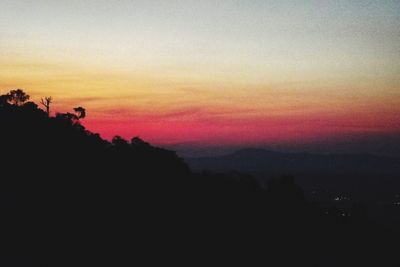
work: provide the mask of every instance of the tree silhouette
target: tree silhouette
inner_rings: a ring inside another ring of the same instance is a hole
[[[46,112],[49,117],[50,115],[50,105],[52,102],[52,98],[51,96],[49,97],[41,98],[40,104],[41,104],[46,108]]]
[[[77,118],[78,117],[74,114],[68,112],[66,113],[57,113],[56,118],[60,118],[71,121],[75,121]]]
[[[124,139],[120,136],[116,136],[112,139],[112,143],[117,147],[129,146],[128,145],[128,141]]]
[[[28,100],[29,100],[30,96],[25,93],[22,89],[17,89],[15,90],[11,90],[8,94],[8,101],[15,105],[20,106]]]
[[[82,107],[78,107],[74,108],[74,110],[79,121],[80,118],[81,119],[82,119],[86,117],[86,109]]]
[[[141,138],[137,137],[133,137],[131,140],[131,146],[134,147],[149,147],[150,145],[150,144],[142,140]]]
[[[56,114],[56,118],[67,122],[73,125],[78,126],[79,124],[79,120],[86,117],[86,109],[82,107],[78,107],[73,109],[75,113],[69,113],[71,112],[63,113],[58,113]]]

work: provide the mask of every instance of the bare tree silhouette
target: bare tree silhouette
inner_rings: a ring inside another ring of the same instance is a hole
[[[51,96],[49,97],[41,98],[40,104],[41,104],[46,108],[46,112],[49,117],[50,115],[50,105],[52,102],[52,98]]]

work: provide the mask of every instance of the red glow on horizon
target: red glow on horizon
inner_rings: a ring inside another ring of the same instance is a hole
[[[281,118],[244,118],[218,119],[201,120],[157,119],[144,117],[137,119],[124,117],[120,118],[91,118],[85,119],[84,124],[90,131],[100,133],[102,137],[110,140],[114,135],[119,135],[129,140],[134,136],[138,136],[154,144],[163,145],[191,143],[213,145],[223,145],[252,144],[274,142],[287,142],[292,143],[310,141],[317,139],[331,137],[339,138],[348,134],[371,133],[388,133],[400,130],[400,126],[394,115],[376,113],[357,116],[349,113],[340,116],[336,115],[312,116],[289,116]]]

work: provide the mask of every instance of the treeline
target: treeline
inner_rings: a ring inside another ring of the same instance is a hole
[[[29,96],[19,89],[0,96],[0,113],[1,179],[0,183],[2,228],[2,253],[0,265],[9,266],[94,266],[149,265],[161,264],[204,265],[229,265],[234,263],[246,266],[256,262],[264,265],[277,266],[397,266],[396,249],[390,243],[397,236],[370,223],[362,212],[353,217],[344,217],[338,212],[322,209],[315,203],[308,203],[292,177],[288,176],[270,181],[267,188],[261,188],[252,177],[239,173],[228,174],[192,173],[183,160],[172,151],[154,147],[137,137],[129,141],[117,136],[110,142],[85,129],[81,122],[87,111],[81,107],[74,108],[72,113],[57,113],[51,117],[51,98],[47,97],[41,100],[42,109],[35,103],[29,101]]]

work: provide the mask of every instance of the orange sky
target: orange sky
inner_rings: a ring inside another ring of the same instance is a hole
[[[294,142],[364,133],[378,134],[400,132],[400,49],[400,18],[399,5],[391,1],[382,1],[378,7],[361,1],[304,2],[301,6],[290,1],[255,1],[251,4],[242,4],[232,1],[217,5],[211,1],[187,3],[148,1],[122,1],[110,7],[104,0],[89,4],[72,0],[68,5],[57,1],[30,2],[6,1],[2,9],[5,15],[0,17],[0,94],[15,88],[24,88],[36,102],[43,96],[52,96],[54,100],[53,111],[67,111],[76,106],[83,106],[89,111],[84,123],[89,129],[109,138],[117,134],[127,138],[138,135],[152,143],[164,145],[186,143],[216,145]]]

